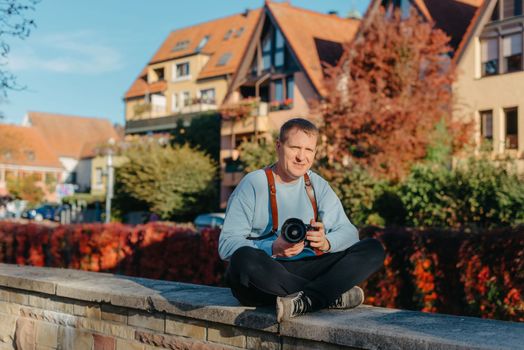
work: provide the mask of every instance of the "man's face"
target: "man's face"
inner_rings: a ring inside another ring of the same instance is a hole
[[[294,128],[288,131],[287,138],[285,142],[276,141],[279,168],[283,171],[285,176],[293,180],[295,180],[303,176],[311,167],[313,163],[316,151],[317,135],[308,134],[296,128]]]

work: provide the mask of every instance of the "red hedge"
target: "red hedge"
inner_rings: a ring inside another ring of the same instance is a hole
[[[217,249],[219,232],[215,230],[206,230],[200,234],[194,231],[190,226],[164,223],[154,223],[132,227],[119,224],[96,224],[52,226],[6,222],[0,222],[0,262],[24,265],[46,266],[110,272],[156,279],[173,280],[201,284],[217,285],[221,284],[225,265],[219,258]]]
[[[524,228],[501,229],[480,233],[473,233],[439,230],[389,229],[367,228],[361,231],[361,237],[375,237],[383,243],[387,253],[384,267],[363,283],[367,295],[366,302],[371,305],[462,315],[467,315],[524,322]],[[118,273],[127,275],[211,285],[221,285],[225,266],[218,256],[218,231],[208,230],[198,234],[190,226],[164,223],[154,223],[132,227],[119,224],[97,224],[52,226],[0,222],[0,262],[27,265],[59,267]]]

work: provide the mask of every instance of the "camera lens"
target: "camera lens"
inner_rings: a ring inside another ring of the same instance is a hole
[[[291,243],[296,243],[304,240],[306,235],[306,227],[304,223],[298,219],[292,218],[285,221],[281,229],[284,239]]]

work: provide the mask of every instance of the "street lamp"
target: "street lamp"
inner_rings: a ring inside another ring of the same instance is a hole
[[[113,196],[114,173],[113,162],[113,150],[112,148],[116,141],[112,138],[108,139],[107,158],[107,179],[106,200],[105,223],[110,223],[111,219],[111,203]]]

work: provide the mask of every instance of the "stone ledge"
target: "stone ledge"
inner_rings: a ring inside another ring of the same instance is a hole
[[[0,287],[40,293],[76,300],[99,303],[154,313],[161,313],[262,331],[272,333],[285,339],[293,338],[333,344],[339,346],[368,349],[524,349],[524,324],[518,323],[406,311],[365,306],[349,311],[328,310],[306,315],[278,325],[272,308],[252,308],[240,306],[230,293],[228,289],[107,274],[73,270],[0,264]]]

